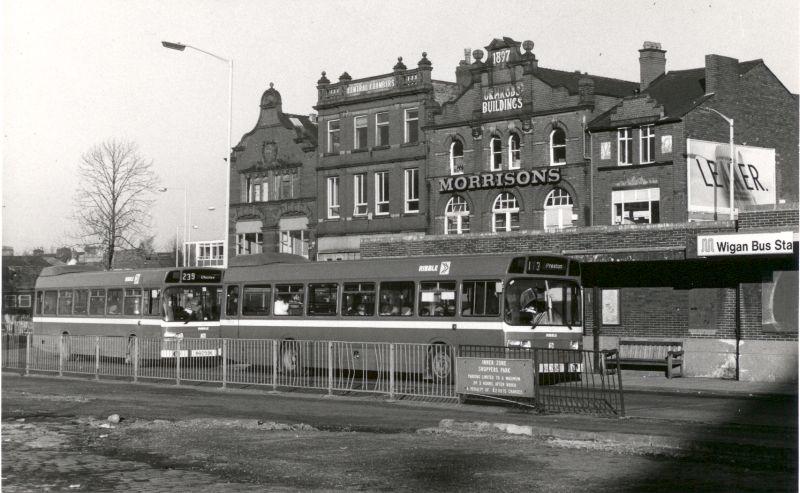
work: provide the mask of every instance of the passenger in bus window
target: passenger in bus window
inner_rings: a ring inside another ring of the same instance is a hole
[[[274,312],[272,312],[276,315],[288,315],[289,305],[287,302],[282,299],[278,298],[275,301]]]
[[[297,316],[302,314],[303,308],[300,296],[299,294],[293,295],[291,300],[288,304],[288,315]]]

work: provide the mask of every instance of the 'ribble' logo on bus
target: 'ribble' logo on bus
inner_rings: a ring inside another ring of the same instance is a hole
[[[449,275],[450,271],[451,263],[450,261],[444,261],[437,265],[420,265],[417,272],[437,272],[441,275]]]

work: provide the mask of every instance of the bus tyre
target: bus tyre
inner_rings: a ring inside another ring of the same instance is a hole
[[[429,372],[432,379],[437,382],[451,382],[453,378],[453,361],[450,346],[440,343],[432,345],[429,349],[429,353],[428,357],[429,363]]]
[[[299,347],[297,343],[293,341],[282,341],[279,356],[279,367],[280,371],[286,374],[294,374],[298,372],[299,368]]]

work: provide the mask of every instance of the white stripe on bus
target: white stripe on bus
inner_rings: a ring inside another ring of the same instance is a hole
[[[155,325],[160,326],[162,322],[160,319],[114,318],[88,318],[66,317],[33,317],[33,323],[54,323],[89,324],[108,324],[131,325]]]
[[[530,329],[524,326],[510,326],[500,322],[456,321],[445,322],[421,320],[404,321],[400,320],[350,320],[328,319],[257,319],[235,320],[226,319],[220,321],[221,326],[240,327],[290,327],[313,328],[385,328],[408,329],[453,329],[454,324],[457,330],[465,329],[472,330],[496,330],[501,329],[505,332],[520,332]],[[545,327],[537,327],[535,332],[548,332],[552,333],[563,332],[573,332],[579,328],[571,330],[565,326],[549,326]]]

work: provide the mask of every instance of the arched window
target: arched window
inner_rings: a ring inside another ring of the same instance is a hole
[[[457,195],[448,200],[445,210],[445,221],[444,230],[445,234],[461,234],[469,232],[469,207],[466,201],[463,197]]]
[[[550,164],[553,165],[566,164],[566,136],[564,130],[556,127],[550,134]]]
[[[520,142],[520,138],[518,134],[512,133],[508,139],[509,169],[519,169],[521,161]]]
[[[516,198],[511,192],[503,192],[496,197],[493,206],[493,232],[505,232],[519,229],[519,206]]]
[[[497,136],[493,136],[490,141],[490,170],[495,171],[502,169],[502,150],[501,139]]]
[[[454,139],[450,146],[450,166],[451,174],[462,174],[464,171],[464,166],[463,157],[464,153],[463,144],[460,140]]]
[[[568,192],[562,188],[554,188],[546,197],[544,205],[544,229],[560,229],[572,226],[573,204],[572,198]]]

